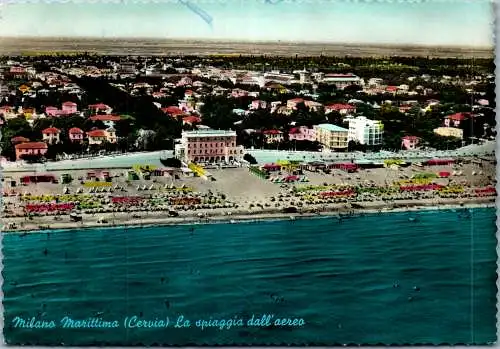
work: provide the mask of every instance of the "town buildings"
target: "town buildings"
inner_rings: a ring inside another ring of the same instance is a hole
[[[284,136],[282,131],[273,129],[274,130],[266,130],[262,131],[263,136],[266,143],[269,144],[282,142],[284,140]]]
[[[3,115],[6,120],[12,119],[17,117],[17,113],[16,112],[15,107],[11,106],[1,106],[0,109],[0,114]]]
[[[363,84],[361,78],[353,74],[338,74],[334,73],[336,74],[325,74],[321,82],[329,84],[333,84],[339,89],[343,89],[348,86],[355,85],[359,85]]]
[[[112,127],[116,124],[115,123],[121,120],[121,117],[118,115],[113,115],[103,114],[101,115],[96,115],[90,116],[90,118],[89,119],[93,121],[101,121],[107,127]]]
[[[92,114],[97,114],[101,112],[107,114],[108,114],[112,112],[112,108],[105,104],[101,103],[96,103],[98,104],[93,104],[88,106],[88,108]]]
[[[48,143],[49,144],[55,144],[60,142],[60,135],[61,131],[58,129],[54,127],[49,127],[49,128],[42,130],[42,133],[43,141]]]
[[[459,127],[464,124],[463,123],[471,118],[471,113],[457,113],[450,115],[446,116],[444,122],[444,126],[449,127]]]
[[[111,143],[116,143],[117,141],[116,131],[112,128],[107,128],[109,129],[103,130],[97,129],[87,132],[88,140],[88,144],[91,145],[100,145],[106,142]]]
[[[402,138],[402,142],[401,146],[403,149],[410,150],[416,150],[420,142],[420,138],[415,136],[405,136],[403,137]]]
[[[217,163],[222,161],[229,162],[233,160],[239,160],[243,155],[243,147],[236,144],[236,132],[228,130],[213,130],[182,131],[182,137],[175,146],[175,157],[187,163],[192,162],[213,162]]]
[[[289,134],[289,140],[292,141],[316,141],[316,133],[314,128],[310,128],[306,126],[299,126],[301,127],[297,127],[290,129]]]
[[[342,115],[347,115],[352,114],[356,112],[356,106],[350,104],[338,103],[333,103],[335,104],[330,104],[325,106],[325,114],[328,114],[335,111],[340,113]]]
[[[257,109],[266,109],[267,105],[267,102],[265,101],[259,100],[255,100],[251,102],[250,109],[256,110]]]
[[[346,139],[368,145],[384,145],[384,149],[415,148],[420,142],[411,138],[399,138],[409,130],[401,128],[418,113],[420,120],[446,117],[433,132],[443,136],[461,138],[465,140],[495,138],[493,111],[486,106],[493,105],[491,94],[484,91],[487,75],[471,78],[445,76],[434,71],[427,76],[419,74],[395,76],[390,68],[391,64],[384,60],[376,63],[389,68],[366,76],[366,85],[363,79],[351,73],[338,72],[362,71],[353,66],[336,62],[322,63],[312,71],[305,70],[308,64],[283,64],[270,58],[270,63],[256,65],[250,70],[242,65],[224,65],[223,69],[211,66],[211,59],[171,58],[166,57],[144,58],[130,56],[126,58],[107,58],[105,62],[98,58],[51,58],[46,62],[52,69],[37,73],[33,67],[38,58],[23,58],[0,67],[0,77],[8,83],[0,85],[0,119],[5,123],[4,127],[15,129],[17,118],[27,121],[33,132],[10,132],[9,135],[29,135],[32,141],[44,141],[52,151],[60,153],[65,150],[52,144],[62,141],[83,142],[89,131],[89,144],[94,145],[106,145],[104,151],[113,151],[119,148],[124,151],[153,149],[164,147],[162,142],[146,147],[144,142],[125,142],[110,146],[108,142],[116,142],[115,126],[124,133],[118,135],[126,137],[141,128],[158,128],[171,137],[180,137],[181,130],[209,128],[235,128],[239,133],[251,128],[257,131],[240,139],[246,146],[273,149],[316,148],[315,144],[299,144],[300,141],[314,141],[321,139],[325,149],[344,150],[343,132],[338,131],[336,143],[331,131],[316,127],[295,126],[330,122],[349,129]],[[82,88],[71,80],[74,76],[105,77],[103,84],[109,84],[134,100],[152,101],[157,110],[130,110],[130,117],[119,117],[118,113],[129,113],[130,103],[123,103],[99,91],[84,91],[92,86],[82,82]],[[454,86],[470,93],[474,87],[472,103],[475,113],[455,113],[465,109],[459,97],[449,93],[445,85]],[[394,113],[389,122],[391,127],[385,135],[373,125],[366,125],[358,115],[365,115],[373,119],[381,119],[388,110]],[[438,149],[447,141],[438,137],[429,137],[429,141],[422,139],[420,143]],[[222,104],[229,117],[211,118],[210,111],[218,108],[213,102]],[[61,133],[40,133],[47,125],[65,125]],[[423,123],[424,131],[418,134],[426,135],[435,127],[435,123]],[[2,153],[13,159],[12,147]],[[81,147],[71,147],[68,152],[82,152]],[[215,156],[226,160],[226,154],[216,152]],[[353,85],[363,87],[339,91]],[[150,78],[156,74],[161,75],[161,79]],[[127,71],[133,75],[124,80]],[[199,162],[204,154],[197,153]],[[221,57],[212,61],[218,65]],[[25,143],[30,141],[25,139],[18,143]],[[156,121],[150,122],[151,115]],[[207,108],[200,108],[205,103]]]
[[[74,128],[69,129],[68,134],[68,136],[71,142],[77,142],[79,143],[83,141],[84,137],[84,131],[79,128],[74,127]]]
[[[52,117],[65,116],[74,114],[78,112],[77,104],[73,102],[63,102],[62,105],[61,110],[56,107],[51,106],[47,106],[45,109],[45,114],[48,116]]]
[[[291,111],[291,110],[295,110],[299,104],[304,103],[304,99],[302,98],[295,98],[287,101],[287,106],[286,104],[287,109]]]
[[[73,102],[68,102],[70,101],[62,103],[62,112],[65,114],[73,114],[78,112],[77,108],[77,104]]]
[[[347,150],[348,146],[348,136],[349,130],[332,124],[322,124],[314,126],[316,136],[316,140],[324,146],[324,149],[331,150],[335,150],[340,151]]]
[[[15,146],[15,150],[16,160],[22,160],[23,156],[42,156],[46,154],[48,149],[47,143],[43,142],[26,142],[24,143],[16,144]]]
[[[348,119],[349,124],[349,128],[348,141],[353,141],[360,144],[370,146],[377,146],[382,144],[383,140],[383,124],[379,121],[370,120],[363,116]]]
[[[441,136],[448,137],[453,137],[461,139],[465,138],[464,137],[464,130],[466,127],[466,121],[467,121],[474,117],[472,113],[457,113],[446,116],[443,123],[444,126],[434,129],[434,133]]]

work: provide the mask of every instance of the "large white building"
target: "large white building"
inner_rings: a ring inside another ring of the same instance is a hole
[[[363,80],[359,77],[355,75],[350,73],[351,74],[325,74],[322,78],[321,82],[329,84],[334,84],[339,89],[343,89],[348,86],[355,85],[363,85]]]
[[[243,147],[236,144],[236,140],[237,136],[235,131],[227,130],[210,130],[182,131],[182,137],[175,146],[175,157],[186,162],[209,162],[218,163],[223,161],[228,162],[234,160],[238,160],[243,157]]]
[[[348,119],[349,125],[348,141],[353,141],[363,145],[374,146],[381,145],[383,141],[383,135],[384,129],[383,125],[380,121],[370,120],[363,116]]]

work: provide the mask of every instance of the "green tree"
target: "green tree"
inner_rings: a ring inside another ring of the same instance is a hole
[[[252,164],[257,164],[257,163],[256,159],[251,155],[252,154],[246,153],[243,158],[243,159],[247,161],[251,164],[254,165]]]

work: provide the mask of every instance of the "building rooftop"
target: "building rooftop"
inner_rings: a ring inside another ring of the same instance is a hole
[[[236,136],[236,131],[228,130],[215,130],[210,129],[206,130],[202,130],[184,131],[182,132],[182,136],[191,137],[200,137],[221,136]]]
[[[15,149],[47,149],[48,147],[46,143],[42,142],[26,142],[28,143],[23,143],[15,145]]]
[[[105,137],[107,136],[106,131],[96,129],[98,130],[94,130],[87,132],[87,135],[90,137]]]
[[[79,128],[74,127],[74,128],[69,129],[69,134],[83,134],[84,132]]]
[[[90,119],[93,121],[112,121],[114,122],[122,120],[120,119],[122,118],[118,115],[111,115],[106,114],[102,115],[96,115],[90,116]]]
[[[43,130],[42,129],[42,134],[57,134],[61,132],[60,130],[54,127],[50,127],[48,128],[47,128]]]
[[[337,132],[348,132],[348,129],[343,128],[332,124],[319,124],[318,127],[322,129],[324,129],[328,131]]]

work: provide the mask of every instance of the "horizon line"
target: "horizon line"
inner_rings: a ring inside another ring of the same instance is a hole
[[[442,48],[448,48],[464,50],[494,50],[496,45],[482,45],[478,46],[470,45],[465,46],[457,44],[432,44],[410,43],[398,43],[382,42],[378,43],[368,42],[315,41],[270,39],[241,39],[219,38],[166,38],[141,36],[127,37],[118,36],[114,37],[86,36],[42,36],[20,35],[14,36],[0,36],[0,40],[7,39],[42,40],[64,40],[68,39],[77,40],[127,40],[138,41],[142,40],[159,41],[173,41],[178,42],[195,41],[219,43],[236,43],[277,44],[288,44],[331,45],[362,46],[403,47]]]

